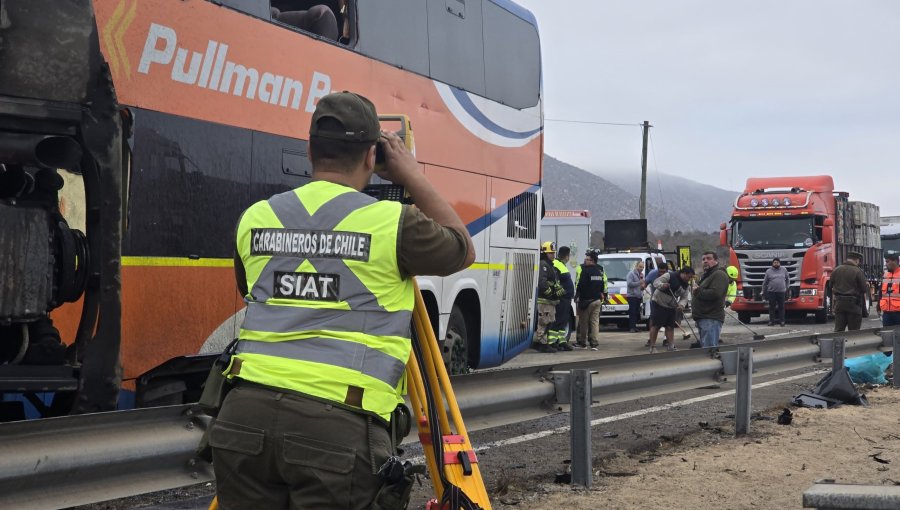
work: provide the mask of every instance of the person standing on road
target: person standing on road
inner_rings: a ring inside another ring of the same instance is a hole
[[[717,255],[713,252],[707,251],[702,254],[701,259],[704,270],[698,284],[694,286],[691,306],[693,318],[698,326],[701,347],[718,347],[722,326],[724,322],[724,304],[728,286],[728,276],[726,272],[718,263]]]
[[[728,290],[726,296],[725,306],[729,307],[736,301],[737,295],[737,284],[736,282],[739,275],[739,271],[737,267],[731,265],[726,268],[726,272],[729,278]]]
[[[790,286],[790,281],[789,274],[786,268],[781,266],[781,262],[779,258],[774,258],[771,263],[771,267],[767,269],[764,278],[762,288],[762,293],[763,299],[768,301],[769,317],[768,325],[772,326],[777,322],[783,327],[785,324],[785,308],[786,295]]]
[[[560,284],[557,272],[553,266],[556,254],[555,244],[549,240],[541,244],[538,286],[538,322],[534,337],[534,348],[540,352],[548,353],[557,351],[555,344],[551,344],[550,327],[555,320],[556,314],[556,306],[564,292]]]
[[[645,284],[643,276],[644,264],[642,261],[637,261],[634,265],[633,269],[627,274],[626,279],[627,292],[626,295],[629,307],[629,331],[633,333],[637,331],[637,324],[640,318],[640,310],[643,300],[643,291]]]
[[[898,253],[890,253],[885,255],[886,269],[882,282],[880,299],[878,305],[878,309],[882,315],[882,323],[884,327],[895,326],[900,325],[900,265],[898,265]]]
[[[596,252],[590,252],[583,267],[576,289],[575,295],[579,313],[576,341],[578,347],[587,348],[589,341],[591,350],[597,350],[599,343],[599,320],[606,291],[603,267],[597,264],[597,256]]]
[[[414,275],[448,275],[470,266],[476,254],[464,222],[424,176],[416,160],[396,134],[382,132],[373,103],[359,95],[343,91],[322,97],[312,115],[308,151],[313,170],[310,183],[253,204],[241,215],[236,231],[235,275],[247,307],[234,353],[224,373],[233,383],[209,432],[220,507],[224,510],[310,508],[370,509],[391,487],[378,473],[381,467],[397,468],[391,422],[403,400],[405,367],[411,352],[410,323],[414,305]],[[376,144],[382,144],[386,163],[378,175],[406,188],[417,207],[377,200],[361,192],[375,172]]]
[[[674,339],[674,329],[676,325],[676,316],[679,311],[683,311],[688,301],[689,291],[689,283],[694,274],[693,269],[687,266],[678,271],[669,271],[656,278],[653,284],[655,291],[652,298],[656,305],[653,309],[650,331],[650,353],[656,353],[656,343],[660,329],[664,327],[665,337],[664,345],[669,352],[676,350]]]
[[[868,287],[866,277],[859,265],[863,257],[859,252],[848,252],[845,262],[833,270],[831,277],[831,286],[833,297],[833,308],[835,319],[835,332],[840,332],[846,330],[859,330],[861,326],[863,308]]]
[[[555,321],[550,327],[550,344],[555,344],[558,351],[569,351],[574,350],[569,343],[568,333],[572,315],[572,304],[575,294],[575,289],[571,274],[568,267],[568,262],[571,252],[569,246],[563,246],[558,249],[557,255],[553,262],[554,267],[557,272],[560,284],[565,292],[559,299],[556,309]]]

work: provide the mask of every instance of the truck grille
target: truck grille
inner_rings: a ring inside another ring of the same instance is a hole
[[[799,295],[800,277],[802,269],[802,260],[805,252],[788,253],[767,258],[750,258],[754,254],[749,251],[742,252],[738,250],[737,255],[740,266],[740,277],[743,284],[743,290],[744,296],[750,298],[761,291],[766,271],[771,265],[771,260],[776,257],[780,259],[782,267],[786,268],[789,276],[790,296],[795,297]]]

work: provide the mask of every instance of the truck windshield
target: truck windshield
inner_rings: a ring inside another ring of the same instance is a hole
[[[883,236],[881,243],[884,254],[893,253],[900,253],[900,235],[892,235],[890,236]]]
[[[598,264],[602,266],[604,270],[604,273],[609,281],[618,280],[625,281],[629,271],[631,271],[636,263],[642,259],[636,258],[610,258],[606,259],[602,258],[598,260]]]
[[[732,235],[732,246],[736,248],[775,248],[808,247],[812,246],[816,239],[813,226],[813,218],[807,217],[805,218],[794,218],[738,219],[734,221]]]

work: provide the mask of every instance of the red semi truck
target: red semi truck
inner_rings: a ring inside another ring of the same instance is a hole
[[[767,313],[767,305],[762,298],[762,285],[765,273],[773,258],[778,258],[791,276],[785,308],[786,315],[797,318],[813,313],[817,323],[824,323],[832,316],[830,278],[832,270],[843,262],[848,251],[858,251],[864,258],[861,265],[873,289],[878,287],[883,264],[879,232],[878,207],[872,204],[849,201],[847,192],[835,192],[832,176],[807,176],[799,177],[749,178],[744,190],[735,201],[730,223],[721,225],[720,245],[728,251],[728,263],[739,268],[738,297],[731,307],[745,324],[753,318]],[[868,310],[871,300],[868,295],[864,306]]]

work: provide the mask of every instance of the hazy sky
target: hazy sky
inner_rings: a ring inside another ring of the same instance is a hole
[[[838,188],[850,192],[853,199],[879,203],[883,215],[900,215],[900,13],[900,0],[757,0],[750,2],[715,0],[633,0],[627,1],[515,0],[535,13],[541,31],[545,109],[545,149],[548,154],[586,169],[629,171],[640,179],[640,127],[573,124],[550,121],[560,119],[638,124],[650,120],[653,153],[649,157],[650,180],[654,170],[679,175],[727,189],[741,190],[748,176],[831,174]]]

